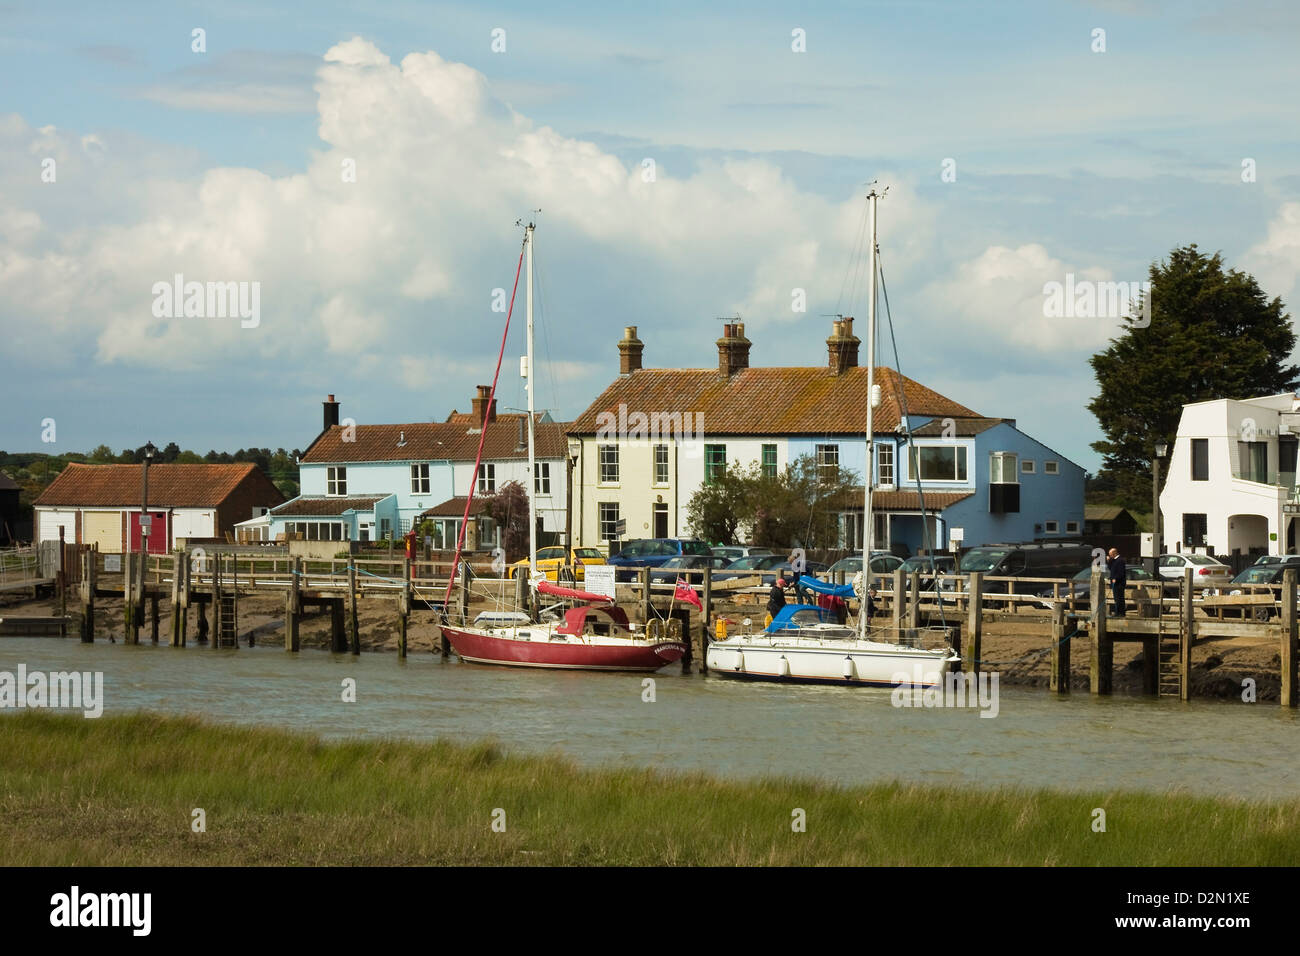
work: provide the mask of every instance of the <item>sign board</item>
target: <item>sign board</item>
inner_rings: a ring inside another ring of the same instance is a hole
[[[603,595],[615,599],[615,581],[616,565],[585,565],[584,581],[581,585],[581,589]]]
[[[112,554],[104,556],[104,569],[106,573],[121,573],[121,555]]]
[[[949,550],[957,550],[960,546],[964,538],[964,528],[957,527],[949,528]]]
[[[616,521],[614,528],[615,533],[618,537],[622,537],[626,535],[626,518],[621,518]]]
[[[1151,558],[1158,557],[1154,550],[1154,534],[1149,532],[1139,534],[1140,540],[1140,556],[1146,558]]]

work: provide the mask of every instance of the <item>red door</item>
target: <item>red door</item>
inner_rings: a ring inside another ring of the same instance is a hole
[[[152,554],[168,554],[170,539],[166,512],[151,512],[151,525],[148,537],[148,551]],[[142,550],[141,539],[140,513],[133,512],[129,514],[130,524],[130,551],[137,553]]]

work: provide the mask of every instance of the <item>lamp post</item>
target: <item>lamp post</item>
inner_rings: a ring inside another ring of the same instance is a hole
[[[1158,568],[1159,556],[1163,553],[1162,528],[1161,514],[1159,504],[1160,480],[1160,461],[1165,455],[1168,449],[1167,443],[1158,440],[1155,445],[1152,462],[1153,482],[1152,495],[1153,499],[1153,574],[1158,576],[1159,572]]]
[[[149,441],[144,448],[144,454],[142,478],[142,510],[140,524],[142,550],[147,556],[148,550],[148,538],[150,530],[151,522],[148,512],[148,468],[158,449]]]

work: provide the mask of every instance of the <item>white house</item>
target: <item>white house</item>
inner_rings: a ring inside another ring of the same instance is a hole
[[[1300,502],[1296,488],[1297,445],[1300,440],[1300,399],[1291,393],[1240,400],[1223,399],[1184,405],[1168,464],[1167,475],[1159,498],[1166,548],[1184,551],[1194,549],[1217,554],[1297,553],[1296,519],[1300,516]]]

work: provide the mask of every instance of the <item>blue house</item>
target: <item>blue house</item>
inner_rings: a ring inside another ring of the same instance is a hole
[[[475,498],[487,497],[509,482],[529,483],[526,415],[498,415],[488,386],[479,386],[470,413],[452,412],[446,421],[374,425],[339,423],[339,404],[331,394],[324,404],[324,428],[299,459],[300,495],[268,512],[268,537],[275,540],[289,533],[307,540],[368,541],[404,535],[425,516],[434,521],[433,547],[454,547],[462,519],[464,502],[475,475],[474,463],[482,440],[483,456],[475,487]],[[543,414],[535,422],[537,469],[533,482],[542,533],[563,531],[564,523],[566,445],[562,426]],[[475,546],[489,549],[496,544],[495,531],[485,518],[477,527]]]

